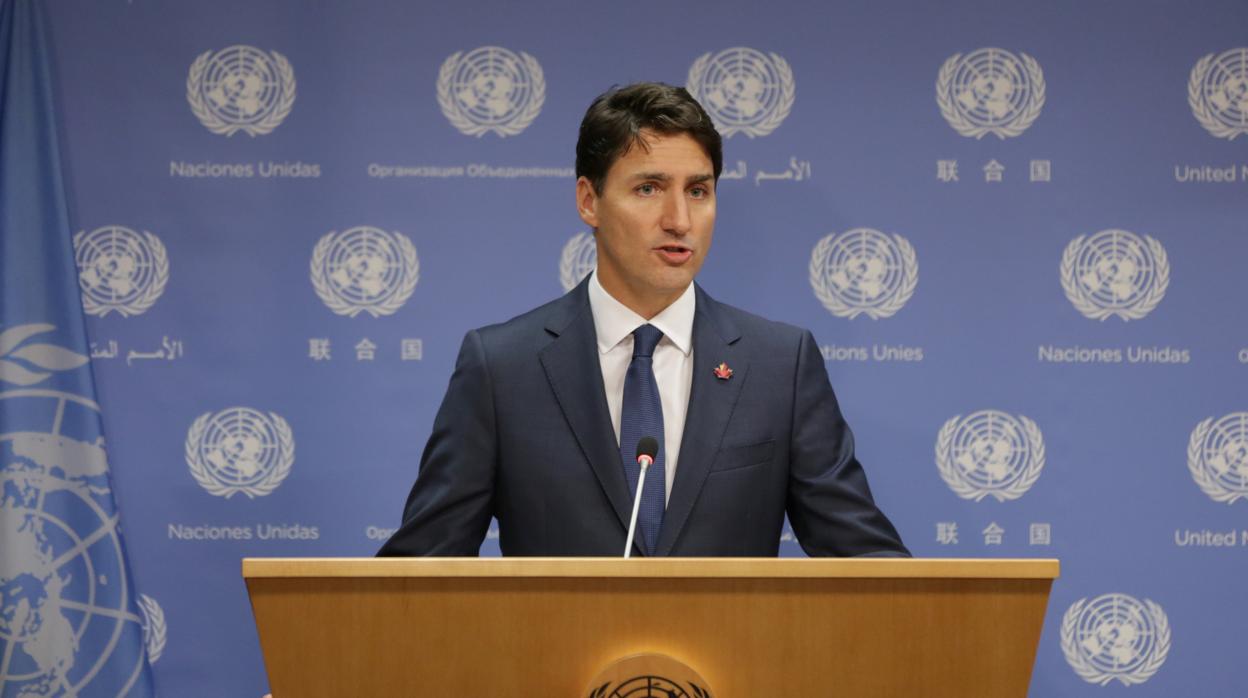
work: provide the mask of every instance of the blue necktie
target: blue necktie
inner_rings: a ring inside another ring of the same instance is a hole
[[[637,443],[645,436],[655,437],[660,446],[654,461],[647,472],[638,514],[638,539],[647,555],[655,553],[665,511],[666,492],[664,428],[661,402],[653,369],[653,352],[663,334],[657,327],[647,324],[639,327],[633,332],[634,340],[633,356],[627,371],[623,395],[620,432],[620,453],[632,496],[636,498],[636,488],[640,470],[636,457]]]

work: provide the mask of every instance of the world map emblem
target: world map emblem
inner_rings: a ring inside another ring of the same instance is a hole
[[[1248,412],[1235,412],[1216,419],[1211,417],[1200,422],[1193,430],[1190,436],[1187,454],[1188,467],[1194,480],[1204,493],[1215,501],[1231,504],[1240,499],[1248,499]]]
[[[437,81],[437,99],[442,112],[451,124],[463,134],[480,137],[489,131],[503,137],[519,134],[530,125],[540,112],[545,101],[545,83],[543,71],[538,61],[529,54],[495,46],[484,46],[465,52],[455,52],[442,63]]]
[[[715,698],[705,679],[689,665],[670,655],[645,652],[620,658],[602,669],[590,681],[588,688],[581,694],[589,698]]]
[[[31,324],[6,328],[0,337],[0,411],[23,416],[20,427],[10,423],[0,435],[0,602],[0,677],[5,696],[127,696],[144,671],[143,653],[124,649],[141,634],[141,618],[135,604],[135,591],[126,566],[117,516],[113,507],[106,449],[99,435],[99,404],[82,396],[48,387],[7,390],[6,383],[34,387],[58,373],[85,366],[87,357],[35,338],[55,329],[51,324]],[[32,368],[14,372],[17,361]]]
[[[187,99],[193,113],[208,130],[228,137],[240,131],[253,137],[271,132],[290,114],[296,95],[296,83],[292,66],[285,56],[275,51],[267,53],[253,46],[235,45],[216,51],[204,51],[191,65],[187,80]]]
[[[88,232],[80,230],[73,239],[84,311],[89,314],[102,317],[113,311],[124,317],[141,314],[151,308],[163,293],[169,278],[169,263],[165,246],[157,236],[147,231],[139,232],[119,225],[109,225]]]
[[[1001,502],[1017,499],[1029,490],[1038,478],[1045,464],[1045,448],[1042,433],[1034,421],[1023,415],[1014,416],[998,410],[982,410],[964,417],[956,416],[946,421],[938,435],[935,451],[939,473],[951,490],[961,498],[978,501],[991,496]]]
[[[687,89],[708,112],[721,135],[727,139],[740,132],[751,138],[768,135],[778,127],[790,113],[795,99],[795,83],[793,73],[787,61],[777,53],[765,53],[749,47],[734,47],[713,54],[709,52],[696,59],[690,68],[687,79]]]
[[[391,315],[404,305],[411,295],[419,279],[420,267],[416,249],[410,239],[398,232],[390,232],[370,226],[359,226],[339,232],[331,231],[320,238],[313,251],[310,264],[311,281],[315,291],[328,308],[337,314],[353,317],[363,312],[375,317]]]
[[[1170,280],[1170,270],[1166,250],[1156,239],[1120,229],[1107,229],[1091,235],[1078,236],[1068,244],[1063,254],[1060,267],[1062,286],[1066,296],[1075,308],[1086,317],[1102,321],[1113,315],[1125,321],[1143,318],[1157,306],[1164,297]]]
[[[1230,140],[1248,133],[1248,46],[1229,50],[1217,55],[1209,54],[1198,61],[1191,71],[1188,87],[1188,101],[1195,118],[1212,135]]]
[[[936,82],[936,97],[942,116],[961,135],[978,139],[990,133],[1001,139],[1020,135],[1038,118],[1045,101],[1045,83],[1042,71],[1037,61],[1025,53],[1015,54],[999,48],[982,48],[967,54],[954,54],[943,63]]]
[[[711,698],[711,693],[700,685],[692,683],[682,685],[679,681],[662,676],[646,675],[628,678],[616,683],[607,683],[591,691],[586,698]]]
[[[1170,648],[1171,635],[1167,617],[1160,605],[1148,599],[1141,601],[1126,594],[1110,593],[1089,600],[1081,599],[1070,606],[1064,614],[1060,633],[1063,653],[1074,672],[1087,682],[1104,686],[1115,680],[1126,686],[1143,683],[1153,676],[1164,662]]]
[[[569,291],[577,285],[589,274],[593,271],[597,264],[596,243],[592,232],[582,232],[574,235],[565,244],[562,251],[559,267],[560,282],[565,292]]]
[[[185,457],[191,474],[198,484],[211,494],[228,498],[240,493],[252,498],[267,495],[274,491],[289,474],[294,461],[295,445],[290,427],[280,415],[270,412],[266,414],[248,407],[232,407],[216,413],[206,413],[197,418],[188,430],[185,446]]]
[[[907,239],[897,234],[889,235],[871,228],[856,228],[840,234],[830,234],[819,241],[812,250],[809,268],[809,280],[815,295],[830,313],[836,316],[853,319],[859,315],[865,315],[873,319],[888,318],[901,309],[914,293],[918,278],[918,265],[914,248]]]

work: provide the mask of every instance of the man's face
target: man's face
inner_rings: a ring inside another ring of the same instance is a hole
[[[608,172],[601,192],[596,192],[585,176],[577,180],[578,211],[585,223],[596,229],[598,280],[611,295],[647,319],[654,316],[683,293],[701,267],[711,243],[716,210],[713,164],[701,146],[688,134],[660,135],[643,129],[642,136],[648,147],[633,146],[613,163]]]

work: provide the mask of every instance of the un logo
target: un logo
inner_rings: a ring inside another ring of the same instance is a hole
[[[1025,416],[1014,416],[997,410],[981,410],[963,418],[959,415],[947,420],[939,432],[935,450],[937,467],[941,476],[954,493],[963,498],[978,501],[990,496],[1002,502],[1019,498],[1036,482],[1045,464],[1045,448],[1041,431],[1033,421]]]
[[[588,698],[715,698],[708,684],[692,667],[669,655],[654,653],[641,653],[619,659],[600,670],[583,693]]]
[[[1191,71],[1188,89],[1188,100],[1194,116],[1202,126],[1214,136],[1233,140],[1237,135],[1248,134],[1248,47],[1227,50],[1219,55],[1210,54],[1199,60]]]
[[[0,390],[0,414],[20,416],[20,424],[0,422],[0,529],[0,682],[5,696],[71,695],[76,696],[128,695],[143,667],[142,652],[127,653],[126,637],[139,638],[141,620],[136,609],[133,582],[127,571],[113,503],[106,452],[99,436],[99,405],[85,397],[44,387],[36,389]],[[0,381],[26,386],[42,383],[56,372],[80,368],[88,362],[87,357],[51,344],[30,341],[31,337],[56,329],[49,324],[18,325],[0,332]],[[16,358],[40,371],[12,370]]]
[[[287,117],[294,103],[296,86],[293,69],[287,58],[275,51],[267,54],[252,46],[235,45],[216,52],[206,51],[195,60],[190,68],[187,81],[187,98],[192,111],[204,126],[214,133],[231,136],[239,130],[253,136],[269,133]]]
[[[597,261],[596,244],[593,233],[589,232],[581,232],[571,237],[564,246],[562,251],[559,268],[560,281],[565,293],[569,291],[577,285],[589,274],[595,269]]]
[[[1226,415],[1217,420],[1209,418],[1199,423],[1191,433],[1187,453],[1188,467],[1197,485],[1213,500],[1230,504],[1241,498],[1248,499],[1248,412],[1239,412]]]
[[[166,249],[158,237],[147,231],[139,232],[120,226],[105,226],[89,232],[81,231],[74,236],[75,259],[78,269],[83,306],[86,313],[102,317],[114,311],[124,317],[141,314],[150,308],[163,293],[169,277],[169,267]]]
[[[1001,139],[1020,135],[1037,119],[1045,101],[1045,83],[1042,70],[1035,59],[1024,53],[1017,55],[999,48],[982,48],[967,54],[955,54],[947,59],[940,69],[936,83],[936,101],[944,118],[961,135],[979,139],[990,132]]]
[[[903,237],[894,233],[891,237],[871,228],[858,228],[839,234],[828,235],[818,242],[812,251],[809,269],[809,281],[816,296],[833,315],[852,319],[863,313],[873,319],[891,317],[913,296],[918,281],[918,264],[913,246]]]
[[[708,52],[695,60],[688,73],[687,89],[706,109],[724,139],[741,132],[751,138],[767,135],[777,128],[789,114],[795,98],[795,84],[792,71],[786,60],[776,53],[765,54],[752,48],[734,47],[713,54]]]
[[[163,609],[155,599],[145,594],[139,594],[138,604],[142,617],[142,631],[145,649],[149,664],[155,664],[160,658],[163,653],[167,639],[167,628]]]
[[[1060,267],[1063,290],[1076,309],[1090,319],[1103,320],[1116,315],[1125,321],[1142,318],[1154,309],[1165,295],[1169,282],[1169,266],[1166,251],[1157,240],[1149,236],[1140,236],[1125,230],[1107,229],[1090,236],[1078,236],[1065,248]]]
[[[294,460],[294,440],[290,427],[282,417],[272,412],[265,414],[247,407],[234,407],[215,413],[206,413],[197,418],[188,430],[185,447],[185,457],[191,473],[198,484],[211,494],[228,498],[240,492],[250,498],[267,495],[276,489],[289,474]]]
[[[1143,683],[1153,676],[1164,662],[1170,647],[1170,630],[1167,617],[1160,605],[1146,598],[1143,602],[1125,594],[1111,593],[1090,600],[1081,599],[1070,606],[1064,615],[1061,628],[1061,645],[1067,661],[1077,674],[1087,682],[1104,686],[1115,680],[1126,686]]]
[[[517,53],[498,46],[485,46],[466,52],[457,52],[448,57],[441,66],[437,82],[437,99],[442,112],[452,125],[465,135],[480,136],[491,131],[502,137],[518,134],[528,127],[540,112],[545,100],[545,84],[543,72],[537,60],[527,53]]]
[[[389,232],[374,227],[360,226],[340,232],[331,231],[322,237],[314,248],[310,264],[312,284],[318,296],[334,313],[353,317],[363,311],[375,317],[393,314],[409,299],[419,279],[419,262],[416,249],[407,237],[397,232]]]

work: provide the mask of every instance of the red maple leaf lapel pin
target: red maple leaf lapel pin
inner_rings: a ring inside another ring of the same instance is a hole
[[[725,363],[722,362],[712,370],[716,378],[726,381],[732,377],[734,371]]]

